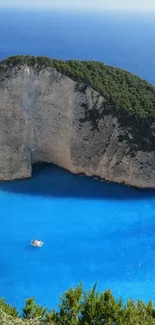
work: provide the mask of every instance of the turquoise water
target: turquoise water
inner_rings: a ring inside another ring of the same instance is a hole
[[[82,280],[85,288],[89,288],[97,279],[100,290],[110,288],[117,298],[120,294],[126,299],[132,296],[134,299],[142,298],[146,301],[151,298],[155,299],[155,205],[155,193],[151,191],[143,191],[114,184],[110,184],[80,176],[76,176],[54,166],[46,165],[39,165],[34,167],[34,174],[32,179],[12,182],[0,182],[0,191],[1,221],[0,236],[1,240],[0,251],[0,281],[1,295],[6,297],[7,301],[15,305],[20,309],[25,298],[29,296],[36,296],[37,302],[50,307],[55,306],[58,301],[58,294],[68,289],[71,285],[75,286]],[[45,242],[45,246],[40,249],[29,247],[30,240],[38,236]]]
[[[36,296],[37,302],[50,307],[58,305],[58,294],[66,290],[72,285],[76,285],[82,280],[85,288],[89,288],[96,280],[101,290],[109,287],[117,297],[121,295],[126,299],[131,296],[135,298],[142,298],[146,301],[155,297],[155,192],[143,191],[113,184],[106,184],[98,181],[72,175],[54,166],[38,166],[34,168],[34,179],[12,182],[0,182],[0,208],[1,218],[0,237],[1,241],[0,250],[0,296],[5,296],[9,302],[21,309],[24,299],[31,295]],[[13,10],[0,10],[0,59],[17,54],[45,55],[63,59],[82,59],[97,60],[126,69],[142,77],[155,84],[155,20],[154,13],[150,14],[91,13],[33,12]],[[36,249],[29,246],[29,242],[39,235],[46,245],[40,249]]]

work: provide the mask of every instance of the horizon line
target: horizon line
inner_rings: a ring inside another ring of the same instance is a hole
[[[44,6],[46,7],[38,6],[6,6],[0,5],[0,9],[4,9],[6,10],[11,9],[24,10],[34,10],[43,11],[47,10],[54,11],[72,11],[76,12],[80,11],[87,12],[109,12],[132,12],[138,13],[136,12],[143,13],[149,12],[151,13],[155,13],[155,8],[151,9],[152,8],[103,8],[85,7],[68,7]]]

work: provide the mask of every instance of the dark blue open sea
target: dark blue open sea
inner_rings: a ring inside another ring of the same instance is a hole
[[[30,296],[35,296],[37,302],[49,307],[55,307],[59,300],[58,295],[71,286],[76,286],[82,279],[85,289],[90,288],[97,280],[99,289],[110,288],[116,297],[123,296],[125,300],[131,296],[135,299],[141,298],[147,301],[152,298],[155,302],[155,193],[150,191],[143,191],[114,184],[109,184],[88,178],[73,175],[61,169],[51,165],[34,166],[33,179],[11,182],[0,182],[0,296],[5,296],[8,302],[16,306],[20,310],[25,299]],[[99,13],[79,13],[16,11],[0,10],[0,59],[17,54],[45,55],[63,59],[81,59],[100,60],[106,63],[126,69],[155,84],[155,16],[151,14]],[[30,240],[39,235],[46,245],[41,249],[35,249],[29,246]]]

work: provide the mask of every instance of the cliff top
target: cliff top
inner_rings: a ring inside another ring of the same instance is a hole
[[[15,66],[19,66],[25,65],[32,66],[37,69],[52,67],[64,75],[69,77],[80,84],[82,83],[91,87],[107,99],[107,106],[112,107],[114,111],[121,113],[125,110],[130,115],[135,115],[144,119],[150,117],[155,117],[155,87],[146,81],[124,70],[106,65],[104,63],[92,61],[83,61],[71,60],[65,61],[53,59],[47,57],[21,56],[13,56],[15,57],[10,57],[0,62],[0,72],[10,69]],[[79,89],[84,92],[87,87],[83,87]]]

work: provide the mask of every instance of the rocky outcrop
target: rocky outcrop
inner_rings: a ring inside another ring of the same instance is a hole
[[[107,110],[105,98],[97,92],[89,87],[82,84],[78,84],[74,81],[58,72],[53,68],[43,68],[39,70],[34,67],[25,65],[18,67],[13,67],[10,71],[0,75],[0,180],[10,180],[30,177],[32,173],[32,165],[37,162],[44,162],[53,163],[62,167],[74,173],[83,173],[89,176],[98,176],[103,179],[114,182],[123,183],[143,188],[148,187],[155,187],[155,124],[152,120],[148,122],[148,127],[140,121],[135,119],[130,121],[132,123],[126,123],[126,117],[113,114],[109,108]]]

